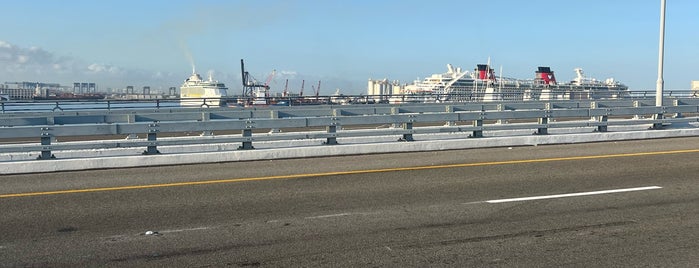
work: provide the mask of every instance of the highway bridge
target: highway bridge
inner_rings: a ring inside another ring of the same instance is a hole
[[[695,137],[541,146],[511,147],[294,159],[10,175],[0,176],[0,267],[300,267],[695,267],[699,260],[699,164],[699,138]]]

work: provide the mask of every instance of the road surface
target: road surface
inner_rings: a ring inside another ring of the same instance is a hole
[[[695,267],[699,261],[699,138],[668,139],[565,145],[517,147],[265,161],[0,176],[0,267],[52,266],[57,267],[128,267],[147,266],[170,267],[509,267],[640,267]]]

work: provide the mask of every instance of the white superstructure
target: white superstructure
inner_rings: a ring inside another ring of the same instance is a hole
[[[451,102],[470,101],[492,101],[505,100],[509,101],[524,100],[560,100],[583,99],[609,99],[620,98],[628,93],[628,87],[610,78],[603,81],[585,77],[581,68],[574,69],[576,76],[571,82],[557,83],[553,71],[548,67],[539,67],[534,79],[514,79],[495,75],[489,64],[478,64],[476,69],[472,72],[466,71],[448,64],[446,73],[434,74],[422,80],[416,80],[412,83],[405,86],[400,94],[393,93],[390,101],[394,103],[407,102],[440,102],[447,101]],[[370,82],[369,93],[372,90]]]
[[[200,75],[193,71],[192,75],[187,79],[184,82],[180,89],[180,99],[181,106],[194,106],[198,107],[215,106],[225,106],[226,104],[223,99],[227,94],[227,89],[224,83],[221,83],[213,79],[213,78],[210,72],[208,80],[203,80]]]

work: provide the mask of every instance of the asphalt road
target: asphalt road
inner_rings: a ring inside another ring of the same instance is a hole
[[[699,262],[699,138],[672,139],[549,146],[482,149],[213,164],[0,176],[0,267],[96,267],[416,267],[696,267]]]

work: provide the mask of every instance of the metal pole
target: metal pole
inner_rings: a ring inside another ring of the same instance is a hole
[[[658,62],[658,77],[656,87],[656,106],[663,106],[663,88],[664,84],[663,77],[663,69],[664,49],[665,15],[666,0],[661,0],[660,23],[659,51]]]

